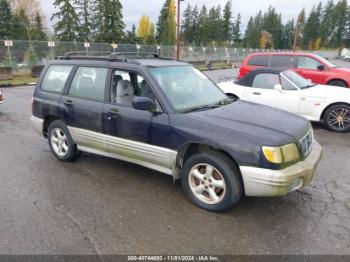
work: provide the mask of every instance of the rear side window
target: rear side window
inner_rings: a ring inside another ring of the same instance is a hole
[[[274,87],[276,84],[280,84],[280,79],[278,74],[262,73],[255,76],[252,87],[254,88],[269,89],[274,89]]]
[[[106,82],[107,73],[108,69],[106,68],[81,67],[80,67],[77,71],[72,82],[69,92],[69,95],[75,97],[91,100],[100,101],[104,101],[104,98]]]
[[[274,66],[279,67],[279,66],[291,68],[295,67],[295,63],[296,59],[295,56],[287,56],[275,55],[277,56],[272,56],[271,62],[271,66]]]
[[[71,71],[72,71],[73,67],[74,66],[66,65],[51,65],[46,72],[46,73],[41,84],[41,88],[42,90],[56,93],[62,93],[66,82]]]
[[[263,55],[257,55],[259,56],[254,56],[249,60],[248,65],[253,66],[268,66],[269,58],[269,56]]]

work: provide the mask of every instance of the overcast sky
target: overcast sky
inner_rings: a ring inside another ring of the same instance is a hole
[[[266,10],[269,5],[276,7],[277,11],[282,13],[282,17],[284,22],[289,19],[295,18],[302,8],[305,7],[308,12],[312,7],[320,1],[316,0],[241,0],[232,0],[232,7],[234,14],[241,13],[242,17],[242,27],[244,28],[246,25],[250,16],[255,15],[260,10]],[[129,29],[133,24],[137,24],[140,16],[144,14],[150,17],[153,22],[156,22],[161,8],[165,0],[121,0],[123,7],[123,11],[124,21]],[[52,22],[50,22],[50,17],[55,10],[52,4],[54,0],[38,0],[42,3],[43,12],[46,17],[47,25],[50,30],[52,26]],[[182,4],[182,11],[188,2],[192,5],[198,4],[200,6],[205,4],[209,7],[220,4],[224,6],[227,0],[185,0]],[[325,3],[328,0],[321,0]]]

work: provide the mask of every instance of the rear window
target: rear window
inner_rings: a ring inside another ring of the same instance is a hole
[[[295,64],[296,60],[295,56],[287,56],[275,55],[277,56],[272,56],[271,62],[271,66],[274,66],[279,67],[279,66],[291,68],[295,67]]]
[[[46,73],[41,84],[41,90],[57,93],[62,93],[66,82],[70,73],[73,68],[73,66],[69,65],[51,65],[46,72]]]
[[[269,58],[269,56],[265,55],[257,55],[259,56],[254,56],[249,60],[248,65],[253,66],[268,66]]]

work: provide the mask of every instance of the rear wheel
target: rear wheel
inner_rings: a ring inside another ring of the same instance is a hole
[[[62,161],[70,162],[75,160],[80,155],[80,151],[78,149],[71,136],[67,127],[64,122],[60,120],[56,120],[50,124],[48,131],[48,140],[50,148],[53,153],[55,157]]]
[[[339,104],[337,105],[332,106],[325,112],[325,116],[324,118],[325,124],[327,127],[329,129],[336,132],[349,132],[350,130],[350,106],[345,104]]]
[[[217,212],[228,210],[238,203],[242,195],[242,186],[240,174],[238,169],[232,161],[232,160],[223,154],[212,151],[198,153],[192,156],[185,162],[182,173],[182,184],[188,198],[196,205],[207,210]]]
[[[328,84],[328,85],[335,86],[344,87],[348,87],[346,83],[344,81],[340,80],[332,80],[334,81],[330,81]]]

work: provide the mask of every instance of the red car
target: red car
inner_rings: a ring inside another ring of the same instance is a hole
[[[324,58],[318,55],[310,53],[302,53],[285,52],[281,53],[253,53],[247,56],[244,60],[237,78],[240,79],[252,70],[263,67],[279,67],[292,69],[305,78],[310,80],[315,83],[319,84],[346,87],[350,87],[350,68],[340,68]]]

